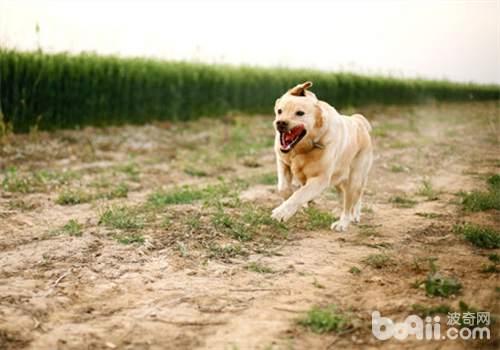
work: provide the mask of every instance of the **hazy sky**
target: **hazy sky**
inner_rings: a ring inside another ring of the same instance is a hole
[[[124,56],[145,56],[169,59],[182,59],[241,64],[299,67],[329,70],[343,70],[374,74],[432,78],[485,83],[499,83],[499,1],[449,1],[445,2],[429,1],[294,1],[220,1],[187,1],[125,2],[83,1],[50,2],[46,1],[26,2],[0,1],[1,43],[5,47],[31,51],[40,47],[45,51],[94,51],[105,54],[118,54]],[[37,35],[36,24],[41,28]]]

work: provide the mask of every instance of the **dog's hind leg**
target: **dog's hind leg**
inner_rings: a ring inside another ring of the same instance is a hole
[[[331,230],[341,231],[345,231],[351,221],[354,222],[359,222],[361,215],[362,192],[372,163],[372,154],[370,149],[365,152],[361,152],[353,161],[349,178],[347,182],[342,187],[344,194],[344,208],[340,220],[331,225]]]
[[[361,192],[361,186],[350,179],[347,183],[345,187],[344,196],[344,208],[340,220],[336,221],[331,225],[331,229],[337,231],[345,231],[353,218],[352,214],[356,204],[360,198]]]
[[[340,216],[342,212],[342,203],[339,203],[339,204],[335,206],[332,210],[332,211],[331,215],[335,217]],[[339,195],[343,195],[344,191],[342,184],[342,183],[338,185],[333,188],[339,193]]]
[[[353,208],[351,214],[351,221],[355,223],[359,223],[360,221],[361,213],[362,195],[363,194],[361,194],[357,202]]]

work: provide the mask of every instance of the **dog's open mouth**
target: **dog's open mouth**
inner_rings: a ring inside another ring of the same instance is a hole
[[[295,145],[306,135],[306,130],[304,129],[304,125],[300,125],[288,131],[281,133],[280,134],[281,150],[284,154],[292,150]]]

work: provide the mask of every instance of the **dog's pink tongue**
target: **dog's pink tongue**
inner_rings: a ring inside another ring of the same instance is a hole
[[[284,138],[284,139],[286,143],[290,143],[292,142],[299,136],[303,129],[302,125],[296,127],[289,131],[285,133]]]
[[[293,142],[294,138],[295,140],[295,136],[293,132],[294,131],[288,131],[290,132],[286,132],[284,136],[285,143],[289,143]]]

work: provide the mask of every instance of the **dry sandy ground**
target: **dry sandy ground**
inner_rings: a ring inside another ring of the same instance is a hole
[[[496,102],[418,106],[365,108],[361,110],[374,126],[375,161],[365,190],[362,222],[341,233],[332,232],[322,220],[341,206],[338,194],[328,191],[310,205],[314,211],[298,213],[284,228],[268,222],[270,210],[281,203],[275,186],[272,117],[225,116],[220,119],[178,124],[163,123],[74,131],[42,132],[6,137],[0,164],[0,251],[0,340],[2,349],[324,349],[329,348],[370,349],[433,349],[498,348],[498,322],[491,322],[491,340],[417,340],[412,334],[405,340],[378,340],[373,336],[370,324],[373,310],[398,323],[414,313],[413,304],[432,306],[447,304],[458,312],[460,301],[499,317],[499,274],[480,272],[493,251],[477,247],[453,233],[453,223],[468,221],[500,229],[498,210],[464,213],[458,193],[487,188],[486,178],[499,171],[499,111]],[[234,193],[220,195],[218,206],[202,198],[191,203],[166,205],[159,208],[144,207],[150,194],[187,184],[193,189],[205,188],[209,184],[228,184]],[[309,309],[335,304],[352,324],[342,333],[317,334],[295,322]],[[410,287],[417,280],[426,280],[430,258],[445,278],[456,277],[463,287],[459,296],[429,298],[424,289]],[[101,213],[111,204],[140,208],[129,219],[142,218],[140,228],[120,229],[104,224]],[[83,204],[56,204],[64,191],[73,191],[86,199]],[[371,254],[387,254],[392,260],[377,269],[364,260]],[[406,209],[389,201],[395,194],[418,202]],[[439,198],[432,200],[421,192],[424,176]],[[76,218],[81,236],[71,234],[62,228]],[[116,237],[140,237],[143,241],[124,245]],[[217,213],[240,224],[236,227],[216,221]],[[241,216],[240,210],[260,213],[257,219]],[[269,266],[267,273],[258,273],[248,266]],[[125,193],[101,195],[117,189],[122,180]],[[249,233],[238,241],[233,231]],[[441,315],[441,329],[446,329],[446,315]],[[433,219],[415,213],[441,214]],[[9,166],[19,169],[9,175]],[[354,265],[361,273],[349,272]]]

